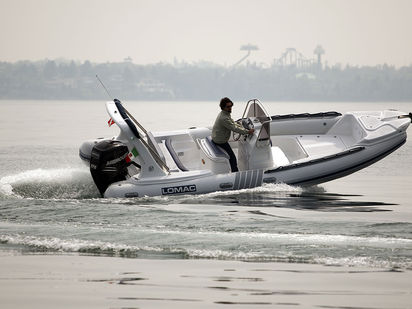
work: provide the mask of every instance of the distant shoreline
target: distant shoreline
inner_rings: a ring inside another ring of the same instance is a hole
[[[97,73],[112,95],[124,100],[167,101],[215,101],[224,96],[228,96],[237,101],[257,97],[264,101],[295,102],[379,102],[394,101],[401,102],[412,101],[412,65],[396,68],[392,66],[384,65],[358,67],[349,65],[343,68],[339,65],[331,66],[313,65],[304,67],[275,65],[264,67],[254,64],[248,64],[235,67],[227,67],[214,64],[189,64],[175,65],[164,63],[145,65],[138,65],[130,62],[114,63],[100,63],[46,60],[37,62],[23,61],[12,63],[0,61],[0,99],[71,100],[107,100],[107,95],[96,78]]]

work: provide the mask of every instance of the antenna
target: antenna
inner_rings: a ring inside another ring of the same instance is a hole
[[[111,100],[113,100],[113,98],[105,86],[101,80],[96,73],[96,77],[97,79],[100,83],[108,95]]]

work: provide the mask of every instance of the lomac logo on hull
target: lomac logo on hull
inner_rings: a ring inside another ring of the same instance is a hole
[[[197,192],[196,185],[185,185],[183,186],[166,187],[161,189],[162,191],[162,195],[177,194],[193,192]]]

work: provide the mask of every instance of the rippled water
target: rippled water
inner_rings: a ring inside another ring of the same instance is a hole
[[[412,162],[412,142],[408,142],[394,154],[363,171],[342,179],[316,187],[302,188],[279,184],[271,184],[258,188],[193,196],[153,197],[126,199],[101,199],[87,168],[78,159],[78,146],[84,140],[96,137],[116,135],[116,129],[107,128],[104,106],[101,102],[65,102],[1,101],[0,110],[6,120],[1,123],[0,160],[0,250],[3,254],[24,253],[73,253],[144,258],[204,258],[315,263],[341,265],[362,265],[393,268],[412,268],[412,220],[411,189],[412,179],[409,168]],[[127,106],[144,125],[155,130],[185,128],[194,124],[205,125],[213,121],[217,110],[213,102],[184,103],[154,102],[147,104],[132,102]],[[279,103],[268,103],[267,108],[271,114],[335,110],[396,108],[412,112],[412,104],[402,103],[334,104],[290,103],[286,106]],[[175,119],[165,113],[155,114],[159,110],[166,110],[171,104],[178,113]],[[243,105],[239,104],[237,113],[241,114]],[[200,115],[196,111],[200,108],[205,112]]]

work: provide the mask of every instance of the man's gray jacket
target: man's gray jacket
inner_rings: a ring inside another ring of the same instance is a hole
[[[240,125],[235,122],[231,117],[229,112],[222,110],[218,115],[214,124],[212,131],[212,139],[215,143],[222,144],[228,142],[232,130],[233,131],[242,134],[248,134],[249,130],[245,129]]]

